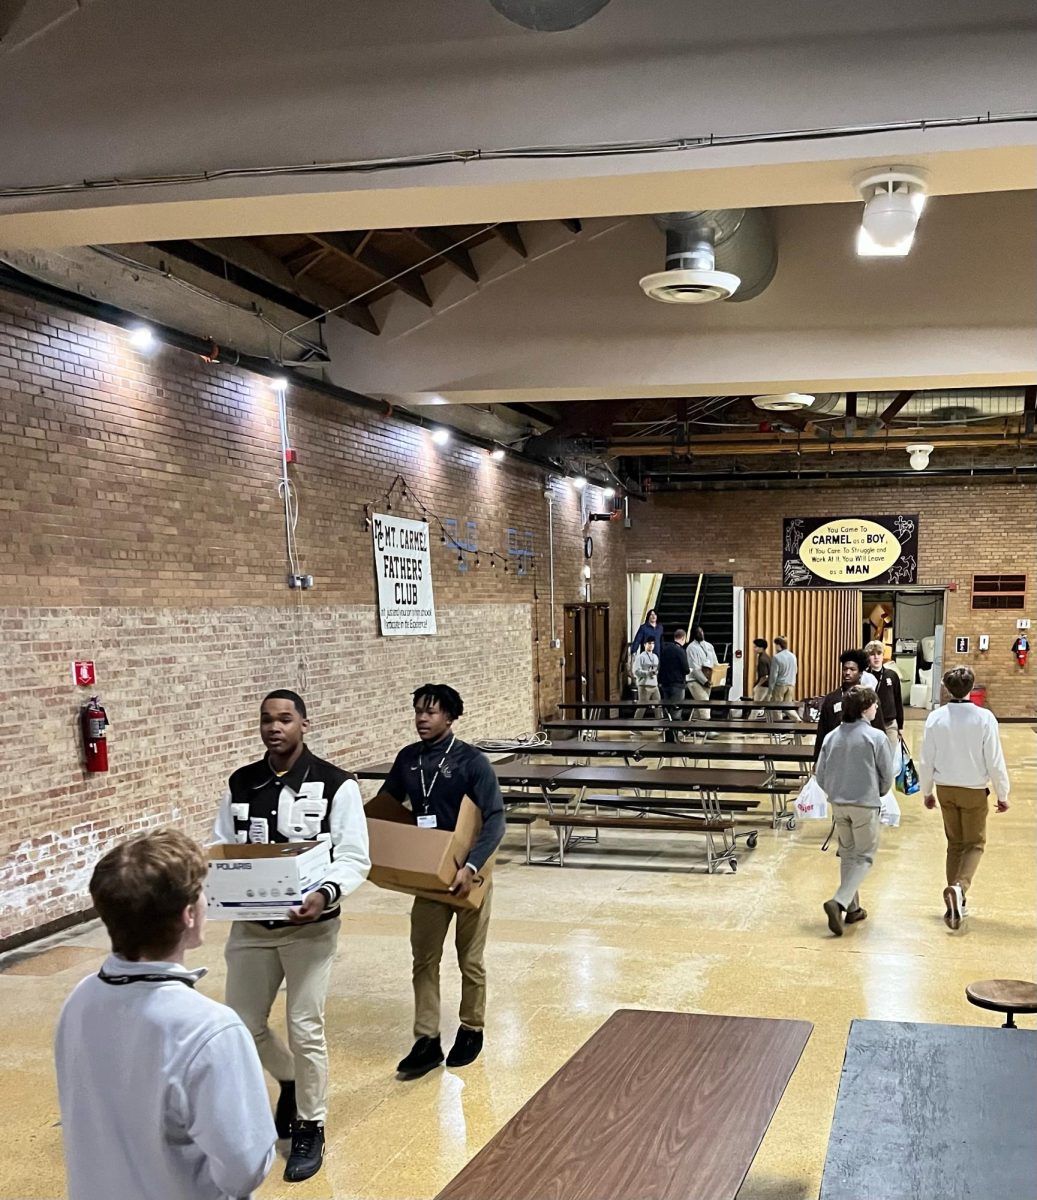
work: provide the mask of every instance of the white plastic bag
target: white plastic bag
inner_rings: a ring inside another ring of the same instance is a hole
[[[901,818],[901,811],[892,788],[880,798],[880,823],[887,826],[894,827],[899,826]]]
[[[817,782],[815,776],[811,775],[796,798],[794,805],[797,817],[804,819],[829,819],[829,805],[827,795]]]

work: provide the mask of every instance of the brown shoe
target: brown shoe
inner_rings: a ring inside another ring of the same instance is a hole
[[[841,907],[837,901],[831,899],[823,903],[823,908],[828,920],[828,926],[830,930],[835,936],[840,937],[843,935],[843,912]]]
[[[866,919],[868,914],[863,907],[859,906],[846,912],[845,917],[845,924],[857,923]]]

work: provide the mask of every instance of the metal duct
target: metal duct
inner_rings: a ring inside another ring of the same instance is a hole
[[[604,8],[611,0],[490,0],[492,7],[509,21],[536,32],[556,32],[570,30],[586,22]]]
[[[760,294],[772,280],[777,266],[777,246],[769,213],[761,208],[675,212],[655,215],[654,220],[666,235],[666,270],[641,280],[641,286],[652,298],[672,302],[704,302],[717,299],[750,300]]]

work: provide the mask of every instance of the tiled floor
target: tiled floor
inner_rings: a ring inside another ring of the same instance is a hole
[[[392,1066],[411,1044],[407,899],[366,885],[351,899],[328,1005],[333,1087],[325,1170],[306,1184],[286,1186],[277,1165],[261,1197],[415,1200],[433,1195],[618,1006],[807,1018],[816,1028],[739,1197],[743,1200],[806,1200],[817,1196],[849,1020],[854,1016],[996,1026],[998,1018],[966,1004],[964,985],[989,976],[1035,978],[1035,737],[1029,724],[1002,729],[1015,787],[1010,813],[991,817],[988,848],[970,899],[974,912],[967,931],[952,935],[941,921],[943,838],[939,815],[905,800],[902,827],[886,831],[877,863],[862,893],[870,918],[838,941],[829,934],[819,905],[832,893],[837,860],[818,851],[828,826],[761,832],[757,850],[742,852],[738,873],[710,877],[690,871],[696,841],[678,840],[663,853],[651,835],[602,834],[609,853],[578,849],[563,869],[522,866],[521,831],[510,833],[498,872],[488,963],[492,991],[486,1052],[472,1067],[406,1084],[395,1081]],[[62,1001],[74,982],[101,962],[106,942],[102,928],[93,925],[61,940],[60,951],[0,975],[0,1106],[8,1152],[0,1165],[0,1199],[64,1196],[58,1114],[50,1052],[53,1025]],[[214,924],[198,959],[212,968],[202,990],[222,997],[224,928]],[[457,994],[456,969],[444,969],[444,1037],[453,1036]],[[549,850],[546,830],[537,839]]]

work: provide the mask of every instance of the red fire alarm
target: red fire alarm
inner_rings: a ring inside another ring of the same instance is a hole
[[[96,683],[95,674],[95,666],[93,661],[74,661],[72,665],[72,670],[74,683],[78,686],[92,686]]]
[[[297,454],[295,448],[286,448],[284,452],[284,456],[286,464],[292,464],[297,462]]]

